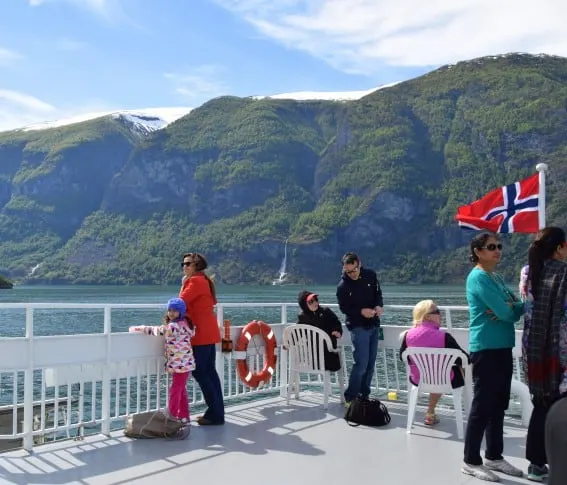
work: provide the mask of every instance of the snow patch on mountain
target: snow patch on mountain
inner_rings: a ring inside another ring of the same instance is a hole
[[[152,108],[137,110],[130,110],[99,112],[89,113],[77,116],[56,120],[37,123],[22,128],[23,131],[29,131],[42,130],[56,128],[92,120],[108,116],[125,121],[131,128],[140,133],[145,134],[164,128],[178,119],[188,114],[193,109],[186,107],[168,107],[166,108]]]
[[[36,123],[19,128],[23,131],[33,131],[57,128],[110,116],[115,119],[122,121],[136,133],[143,135],[162,129],[191,112],[193,108],[185,107],[167,107],[165,108],[152,108],[136,110],[129,110],[93,112],[71,117],[55,120]],[[251,96],[252,100],[275,99],[303,101],[318,100],[341,101],[354,101],[379,90],[391,87],[399,83],[394,82],[366,90],[329,92],[303,91],[263,96]]]
[[[379,90],[391,87],[399,83],[397,82],[382,85],[371,89],[354,91],[332,92],[303,91],[265,96],[252,96],[253,99],[287,99],[301,101],[318,100],[341,101],[351,101],[361,99],[361,98]]]

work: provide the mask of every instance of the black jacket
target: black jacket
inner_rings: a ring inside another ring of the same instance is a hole
[[[337,348],[337,338],[330,333],[337,331],[342,334],[342,326],[340,320],[333,311],[329,308],[321,306],[314,312],[309,310],[306,303],[306,299],[310,292],[304,291],[299,294],[298,303],[302,311],[298,316],[297,323],[300,324],[312,325],[324,331],[330,336],[333,347]],[[325,369],[333,372],[340,370],[340,362],[339,355],[324,348],[324,355]]]
[[[360,275],[357,280],[354,280],[344,273],[338,285],[336,295],[340,310],[346,315],[346,325],[349,329],[357,327],[369,328],[373,326],[379,326],[380,320],[378,317],[366,318],[362,316],[361,311],[364,307],[372,309],[378,306],[383,307],[382,291],[375,271],[361,267]]]

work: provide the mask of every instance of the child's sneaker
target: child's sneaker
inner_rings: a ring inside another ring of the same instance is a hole
[[[440,421],[439,417],[435,414],[426,413],[424,421],[424,424],[428,426],[432,426],[437,425]]]
[[[547,478],[549,474],[549,470],[546,465],[542,466],[538,466],[531,463],[528,467],[527,479],[531,481],[538,482],[543,482]]]

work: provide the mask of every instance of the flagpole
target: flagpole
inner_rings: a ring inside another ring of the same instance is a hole
[[[546,224],[546,172],[548,168],[548,165],[544,163],[540,163],[536,165],[536,169],[539,174],[539,186],[538,209],[538,215],[539,229],[543,229]]]

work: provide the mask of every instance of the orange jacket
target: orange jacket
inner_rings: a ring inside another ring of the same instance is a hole
[[[214,306],[217,303],[210,290],[209,284],[203,273],[195,273],[183,283],[179,296],[185,302],[187,309],[187,315],[192,321],[196,328],[195,334],[191,340],[192,346],[215,344],[221,341],[220,331],[214,311]]]

